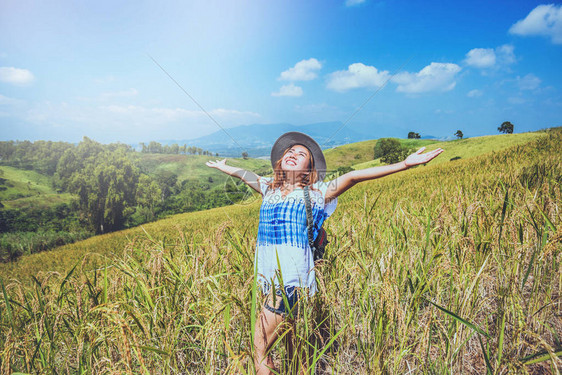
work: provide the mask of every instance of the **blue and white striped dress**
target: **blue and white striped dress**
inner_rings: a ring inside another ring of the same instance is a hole
[[[303,189],[298,188],[283,198],[279,189],[274,190],[267,185],[273,178],[260,177],[260,188],[263,198],[260,213],[255,260],[257,264],[258,279],[266,294],[273,282],[278,287],[281,283],[278,276],[281,276],[285,286],[309,287],[309,295],[315,294],[316,284],[312,251],[308,242],[306,211]],[[324,199],[329,182],[317,182],[310,188],[310,194],[314,224],[314,237],[318,235],[318,230],[324,222],[334,211],[337,205],[337,198],[326,204]]]

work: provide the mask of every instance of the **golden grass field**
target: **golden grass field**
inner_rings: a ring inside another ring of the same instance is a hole
[[[280,373],[290,373],[298,361],[310,356],[319,373],[355,374],[388,373],[472,374],[559,373],[562,368],[562,206],[562,128],[532,134],[526,143],[449,162],[448,142],[440,161],[359,185],[341,196],[336,212],[326,223],[330,241],[324,261],[319,266],[319,293],[300,308],[295,327],[296,358],[287,359],[281,342],[273,349]],[[254,284],[253,260],[260,198],[243,204],[180,215],[133,229],[97,237],[48,252],[22,258],[18,263],[1,265],[2,291],[0,302],[0,368],[3,373],[135,373],[192,374],[253,373],[252,330],[261,301]],[[493,138],[494,143],[514,137],[504,135]]]

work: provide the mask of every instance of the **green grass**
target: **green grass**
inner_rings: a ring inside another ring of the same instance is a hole
[[[29,208],[40,209],[44,209],[60,204],[65,203],[67,204],[79,198],[69,193],[63,193],[59,194],[55,193],[50,193],[48,194],[39,194],[35,196],[23,198],[16,199],[8,201],[2,201],[6,209],[22,209]]]
[[[0,192],[0,200],[6,209],[46,208],[63,203],[69,203],[77,197],[70,194],[59,194],[52,188],[52,178],[48,176],[40,174],[34,171],[20,169],[7,166],[0,166],[0,177],[7,180],[4,185],[8,188]]]
[[[52,187],[51,178],[33,171],[19,169],[7,166],[0,166],[0,178],[6,179],[8,182],[3,185],[7,187],[7,190],[0,191],[0,201],[6,201],[21,198],[56,193]]]

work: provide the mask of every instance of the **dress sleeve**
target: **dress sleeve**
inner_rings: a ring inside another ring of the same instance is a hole
[[[327,215],[327,217],[331,216],[332,214],[335,210],[337,206],[337,202],[338,198],[336,198],[326,203],[325,198],[327,190],[331,181],[322,181],[312,185],[315,187],[321,192],[322,196],[322,200],[324,203],[324,210]]]
[[[268,188],[269,190],[269,186],[268,183],[270,183],[272,179],[271,177],[263,177],[259,176],[258,178],[260,190],[262,196],[265,196]]]

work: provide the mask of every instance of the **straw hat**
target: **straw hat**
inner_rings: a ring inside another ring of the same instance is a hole
[[[271,152],[271,163],[274,168],[276,162],[281,159],[285,150],[297,144],[305,146],[311,153],[314,161],[314,165],[318,175],[318,181],[322,181],[326,174],[326,160],[320,147],[316,141],[306,134],[298,132],[289,132],[280,136],[273,145]]]

